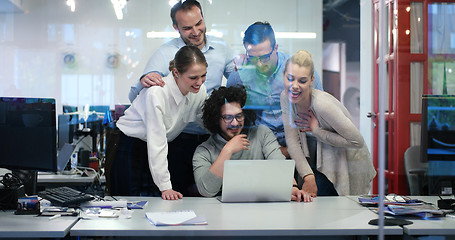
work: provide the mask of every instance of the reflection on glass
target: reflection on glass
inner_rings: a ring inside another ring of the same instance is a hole
[[[423,93],[423,63],[421,62],[411,62],[410,65],[410,113],[420,113],[421,111],[421,102],[420,100]]]
[[[389,5],[386,5],[385,8],[386,14],[387,12],[387,17],[384,18],[385,22],[385,26],[387,26],[387,44],[383,47],[385,47],[385,52],[388,53],[389,53],[389,48],[391,40],[391,32],[389,22],[389,17],[390,12],[389,9]]]
[[[91,105],[107,105],[113,101],[113,95],[111,94],[114,90],[114,77],[109,74],[98,75],[82,74],[62,74],[62,86],[61,90],[62,94],[61,98],[63,104],[79,105],[80,106],[88,104]]]
[[[421,137],[421,123],[419,122],[412,122],[410,125],[410,146],[413,146],[420,145]],[[419,102],[421,102],[420,99]]]
[[[440,3],[436,4],[428,4],[428,12],[429,42],[429,54],[455,54],[455,25],[453,24],[455,21],[455,3]]]
[[[410,47],[411,53],[423,53],[423,3],[419,2],[411,2],[410,15],[410,25],[411,29],[410,34],[411,34],[410,38],[411,42],[410,43]]]
[[[385,86],[384,92],[385,94],[384,99],[386,99],[386,100],[384,103],[384,109],[385,111],[389,111],[390,109],[389,102],[387,99],[389,99],[389,95],[391,90],[389,88],[390,84],[389,83],[389,75],[392,74],[393,74],[393,65],[391,64],[386,64],[386,75],[384,78],[385,82]],[[393,109],[392,110],[393,112]]]
[[[446,94],[455,94],[455,73],[454,75],[455,67],[455,62],[449,59],[449,61],[435,61],[430,65],[431,71],[429,71],[430,75],[429,84],[429,92],[432,94],[439,94],[437,95]]]
[[[453,24],[455,21],[455,3],[436,3],[428,5],[428,52],[429,56],[428,73],[428,94],[455,94],[455,77],[453,72],[455,69],[455,25]]]

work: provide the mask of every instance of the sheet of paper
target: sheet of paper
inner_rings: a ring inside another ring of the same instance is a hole
[[[184,211],[161,212],[147,212],[146,215],[147,219],[157,226],[170,225],[192,225],[207,224],[205,217],[201,216],[198,217],[193,210],[182,210]]]

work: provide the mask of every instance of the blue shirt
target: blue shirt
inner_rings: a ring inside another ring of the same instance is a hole
[[[205,57],[208,64],[206,80],[205,85],[209,94],[214,89],[219,87],[221,85],[223,74],[227,79],[233,70],[234,70],[233,55],[231,48],[220,38],[212,36],[207,36],[207,41],[205,45],[201,50]],[[176,38],[160,46],[151,56],[145,68],[144,73],[141,77],[149,73],[154,72],[158,73],[163,77],[169,75],[169,62],[174,59],[176,52],[182,47],[186,45],[181,38]],[[139,93],[143,88],[139,80],[136,84],[132,85],[129,94],[129,98],[132,103]]]
[[[247,93],[247,101],[244,109],[252,109],[256,111],[257,115],[257,124],[262,124],[268,126],[274,133],[278,141],[281,146],[286,146],[284,134],[284,129],[281,115],[280,96],[281,93],[284,89],[283,74],[286,62],[289,57],[288,55],[281,52],[277,52],[278,57],[277,66],[275,70],[270,76],[257,72],[254,65],[247,65],[240,69],[231,73],[227,81],[227,87],[232,86],[241,85],[246,87]],[[318,74],[315,70],[314,75],[315,79],[313,85],[315,89],[322,90],[322,85]]]
[[[208,93],[221,86],[223,75],[227,78],[234,69],[233,54],[231,49],[223,39],[212,36],[207,36],[207,40],[205,45],[201,50],[205,57],[208,65],[205,85]],[[141,77],[151,72],[155,72],[159,74],[163,77],[168,75],[170,73],[169,68],[169,62],[174,59],[176,52],[182,47],[186,45],[181,38],[176,38],[162,45],[152,54],[145,68],[144,73]],[[190,123],[184,130],[183,132],[193,134],[208,134],[208,132],[203,129],[196,123]],[[136,84],[132,85],[130,89],[129,96],[130,101],[132,102],[143,88],[139,80]]]

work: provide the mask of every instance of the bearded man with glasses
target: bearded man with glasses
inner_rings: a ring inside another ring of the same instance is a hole
[[[243,42],[246,52],[236,57],[234,61],[236,65],[236,69],[230,75],[227,81],[227,86],[245,86],[248,95],[245,109],[252,109],[257,114],[257,124],[261,124],[270,128],[276,136],[282,152],[286,158],[291,158],[287,152],[285,137],[280,104],[280,94],[284,89],[283,78],[283,72],[286,61],[290,56],[278,50],[278,45],[276,42],[274,31],[268,22],[255,22],[247,28],[244,35]],[[315,69],[314,74],[315,78],[313,86],[317,89],[322,90],[322,85],[318,74]]]
[[[252,160],[263,159],[284,160],[285,158],[281,152],[279,145],[272,131],[268,128],[262,125],[254,126],[255,113],[245,112],[243,110],[247,97],[245,89],[241,87],[222,87],[213,91],[209,98],[204,102],[203,109],[203,122],[205,127],[212,133],[208,140],[197,147],[193,157],[193,166],[195,181],[199,192],[202,196],[211,197],[219,194],[222,188],[222,183],[224,163],[227,160],[243,160],[248,159]],[[297,201],[311,201],[311,197],[308,193],[293,186],[292,195],[292,200]]]

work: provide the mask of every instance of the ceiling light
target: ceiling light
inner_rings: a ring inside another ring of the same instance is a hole
[[[116,16],[118,20],[122,20],[123,18],[123,8],[126,6],[127,2],[126,0],[111,0],[111,2],[113,6]]]
[[[71,12],[75,12],[75,0],[67,0],[66,3],[66,5],[70,7]]]

